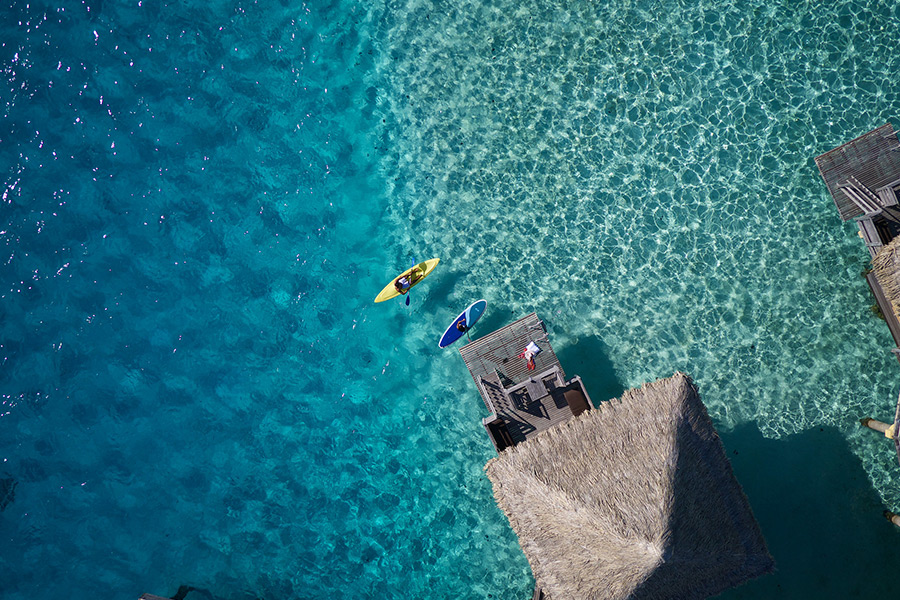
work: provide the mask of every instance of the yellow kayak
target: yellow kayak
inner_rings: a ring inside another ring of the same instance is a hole
[[[410,288],[415,286],[431,273],[440,261],[440,258],[434,258],[418,264],[405,271],[393,279],[378,295],[375,299],[376,303],[385,301],[406,293]],[[397,283],[403,278],[407,278],[404,283],[408,283],[403,292],[399,291]]]

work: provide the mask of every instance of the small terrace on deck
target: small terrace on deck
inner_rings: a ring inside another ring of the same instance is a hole
[[[460,352],[490,414],[482,422],[496,448],[499,452],[559,423],[594,408],[580,378],[576,376],[568,380],[550,343],[544,324],[534,312],[461,348]],[[529,370],[525,359],[519,356],[531,341],[542,350],[534,357],[534,369]]]

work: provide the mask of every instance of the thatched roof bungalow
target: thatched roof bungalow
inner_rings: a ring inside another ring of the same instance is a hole
[[[775,566],[747,500],[733,474],[721,442],[690,378],[678,372],[673,377],[643,386],[504,451],[485,465],[498,504],[507,516],[545,596],[556,600],[589,599],[682,599],[705,598],[772,570]]]

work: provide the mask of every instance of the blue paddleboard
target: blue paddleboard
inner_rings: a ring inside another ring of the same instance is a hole
[[[441,348],[448,346],[463,336],[467,330],[471,328],[484,312],[486,308],[486,301],[482,299],[473,303],[462,312],[448,327],[440,339],[439,346]]]

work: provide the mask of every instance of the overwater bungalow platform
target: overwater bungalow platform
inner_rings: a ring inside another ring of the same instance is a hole
[[[678,372],[672,377],[633,389],[512,448],[502,451],[485,466],[497,504],[509,520],[537,582],[532,600],[599,598],[607,600],[698,599],[718,595],[727,589],[772,571],[775,565],[747,499],[735,477],[721,441],[690,377]]]
[[[832,150],[814,158],[843,222],[854,219],[859,229],[859,233],[873,259],[900,234],[900,141],[891,123],[887,123]],[[879,277],[877,269],[866,274],[867,283],[872,291],[879,309],[884,316],[895,343],[894,353],[900,361],[900,321],[886,290],[885,277]]]
[[[815,158],[816,163],[843,221],[856,220],[862,237],[873,258],[881,247],[900,234],[900,207],[897,202],[900,191],[900,143],[891,123],[888,123]]]
[[[460,352],[490,415],[481,421],[497,451],[502,451],[594,407],[580,377],[566,378],[565,373],[550,343],[545,325],[534,312],[508,325],[462,347]],[[531,342],[541,350],[535,355],[533,369],[528,369],[527,360],[520,355]]]
[[[772,570],[774,563],[743,493],[733,474],[722,444],[690,378],[680,373],[594,407],[580,377],[567,378],[547,335],[547,328],[534,312],[459,349],[490,415],[481,420],[499,455],[484,466],[498,503],[516,533],[536,581],[532,600],[575,598],[705,598]],[[536,351],[530,365],[525,349]]]

